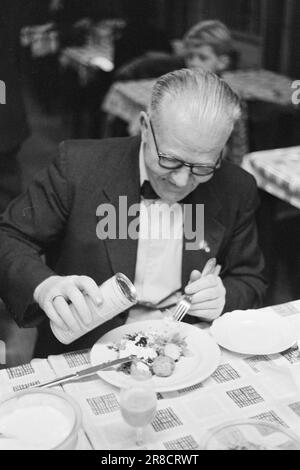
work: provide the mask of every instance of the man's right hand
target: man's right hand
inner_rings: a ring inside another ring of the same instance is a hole
[[[88,295],[97,308],[102,304],[102,299],[99,293],[99,288],[93,279],[87,276],[82,276],[72,275],[70,276],[51,276],[37,286],[34,292],[34,299],[52,322],[58,327],[66,330],[70,330],[74,332],[81,330],[79,321],[88,326],[92,320],[92,314],[89,308],[84,294]],[[69,304],[72,303],[72,311]]]

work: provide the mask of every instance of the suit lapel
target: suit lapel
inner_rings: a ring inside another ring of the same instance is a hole
[[[196,236],[191,240],[186,240],[186,229],[184,232],[183,256],[182,265],[182,287],[188,283],[191,272],[196,269],[202,271],[206,262],[209,258],[216,257],[224,235],[225,227],[218,218],[221,209],[221,205],[212,182],[206,184],[199,185],[196,190],[185,199],[184,204],[191,204],[195,207],[196,204],[203,204],[204,214],[204,231],[203,229],[203,218],[199,221],[195,221],[195,211],[193,214],[193,231],[198,230],[197,242],[199,239],[199,227],[202,231],[205,237],[200,237],[200,246],[198,243],[197,249],[188,249],[188,245],[191,241],[195,244],[196,240]],[[191,225],[185,216],[185,230],[186,224]],[[199,224],[202,224],[201,228]]]
[[[127,218],[128,210],[133,204],[139,204],[140,194],[139,155],[140,139],[134,139],[132,145],[125,154],[118,167],[108,175],[108,180],[104,188],[103,192],[108,202],[114,206],[116,213],[116,238],[105,239],[105,243],[114,273],[121,272],[129,277],[132,282],[134,281],[137,252],[137,246],[138,240],[128,236],[127,227],[139,214],[133,214]]]

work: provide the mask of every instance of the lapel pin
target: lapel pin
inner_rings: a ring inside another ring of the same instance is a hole
[[[205,251],[206,253],[210,253],[211,250],[208,244],[205,240],[201,240],[199,244],[199,249]]]

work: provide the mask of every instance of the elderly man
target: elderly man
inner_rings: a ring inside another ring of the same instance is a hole
[[[256,186],[252,177],[231,163],[222,161],[222,152],[239,114],[239,101],[228,85],[212,73],[182,69],[159,78],[153,90],[149,113],[141,113],[141,137],[120,138],[100,141],[73,141],[62,143],[58,157],[50,167],[37,176],[24,195],[11,204],[1,220],[0,229],[0,293],[20,327],[39,325],[39,336],[35,354],[41,356],[91,346],[103,333],[126,322],[128,313],[118,315],[66,347],[58,342],[49,329],[49,319],[58,327],[78,331],[78,319],[88,325],[91,317],[85,294],[89,296],[95,307],[101,309],[101,300],[97,287],[117,272],[122,272],[134,282],[144,314],[140,318],[138,307],[129,314],[135,319],[142,318],[153,309],[171,305],[181,291],[185,291],[193,296],[192,306],[187,319],[191,321],[212,321],[226,311],[260,306],[265,288],[262,257],[258,247],[254,217],[257,204]],[[138,237],[129,231],[124,237],[123,215],[119,197],[126,197],[129,215],[125,220],[129,225],[134,220],[130,209],[138,204],[140,212]],[[108,237],[100,229],[102,209],[108,205],[115,208],[119,224],[117,237],[108,229]],[[161,215],[165,220],[170,236],[145,236],[147,221],[156,226]],[[207,260],[214,256],[222,267],[222,272],[201,277],[201,272]],[[186,222],[192,223],[194,243],[186,229]],[[175,217],[169,217],[167,208],[174,208]],[[46,253],[47,264],[42,262],[41,253]]]

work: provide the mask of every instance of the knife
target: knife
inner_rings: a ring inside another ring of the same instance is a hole
[[[43,388],[50,387],[65,383],[69,381],[73,381],[85,377],[92,375],[101,370],[104,370],[111,367],[124,363],[128,362],[132,362],[138,356],[131,355],[124,358],[120,358],[115,360],[102,363],[82,370],[69,375],[64,376],[35,386],[32,388]]]

